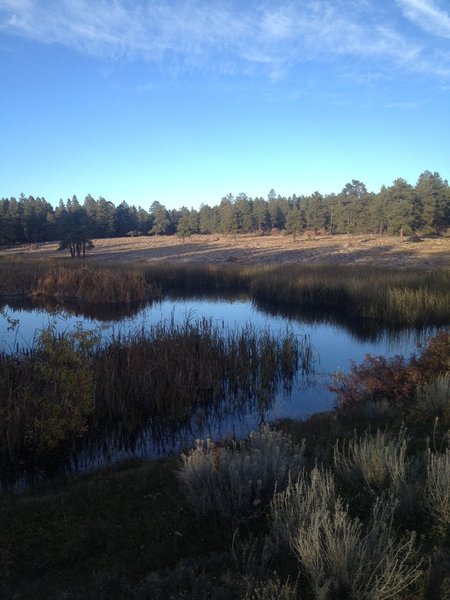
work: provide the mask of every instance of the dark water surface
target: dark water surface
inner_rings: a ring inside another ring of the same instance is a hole
[[[179,430],[159,430],[159,423],[153,423],[144,435],[130,447],[125,447],[111,439],[109,447],[87,448],[72,460],[72,467],[78,470],[91,469],[128,456],[159,456],[191,447],[195,438],[232,436],[241,437],[246,435],[263,421],[268,422],[281,418],[300,418],[333,408],[334,395],[327,389],[332,373],[338,370],[348,371],[351,360],[362,362],[366,353],[388,356],[399,354],[409,356],[425,338],[434,333],[434,329],[418,331],[414,329],[392,331],[373,324],[360,324],[353,322],[340,322],[338,318],[326,318],[311,313],[292,315],[273,314],[279,311],[269,307],[264,310],[246,299],[170,298],[163,301],[128,310],[128,316],[100,315],[88,317],[52,308],[52,313],[44,309],[6,306],[0,320],[0,349],[7,352],[32,346],[36,332],[51,325],[58,332],[67,332],[80,325],[86,330],[97,329],[105,342],[114,335],[132,333],[163,321],[183,324],[188,320],[194,323],[203,317],[224,328],[241,328],[250,323],[257,329],[283,334],[288,330],[299,336],[308,336],[314,355],[314,373],[307,375],[297,374],[292,390],[288,392],[280,388],[272,402],[263,413],[250,404],[240,407],[224,406],[222,411],[212,410],[210,414],[202,412],[193,415],[188,425],[184,424]]]

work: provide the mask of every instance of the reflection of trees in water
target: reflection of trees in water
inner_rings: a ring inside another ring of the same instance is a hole
[[[313,325],[329,325],[338,327],[347,332],[357,341],[378,343],[383,340],[395,341],[400,339],[409,332],[413,331],[424,336],[431,335],[435,328],[429,326],[419,327],[403,326],[368,318],[358,318],[340,309],[333,312],[329,306],[312,305],[285,306],[267,301],[251,298],[248,294],[228,292],[222,293],[196,292],[191,294],[187,293],[168,293],[164,299],[173,301],[200,300],[214,302],[248,301],[253,303],[257,310],[271,316],[293,320]],[[118,321],[122,319],[135,317],[143,310],[156,303],[151,301],[102,306],[77,303],[59,302],[54,299],[25,299],[11,298],[3,306],[18,310],[44,310],[51,314],[72,316],[93,319],[101,322]]]
[[[338,311],[331,313],[329,307],[311,306],[304,305],[296,307],[290,307],[280,306],[273,303],[258,300],[254,300],[255,307],[260,311],[272,316],[289,319],[312,325],[328,325],[337,327],[347,332],[357,341],[377,343],[384,340],[393,342],[399,340],[404,336],[408,337],[411,331],[415,332],[419,337],[421,333],[425,337],[430,335],[437,329],[433,327],[416,327],[395,325],[377,320],[365,318],[357,318],[347,313]]]

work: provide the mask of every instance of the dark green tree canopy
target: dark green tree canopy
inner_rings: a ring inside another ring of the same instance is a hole
[[[309,196],[280,196],[272,188],[266,198],[260,197],[253,198],[242,192],[235,197],[230,193],[223,197],[218,204],[211,206],[202,204],[199,210],[185,208],[167,210],[158,200],[152,203],[148,211],[140,206],[136,208],[124,201],[117,206],[102,197],[95,199],[88,193],[82,206],[75,195],[55,208],[43,198],[23,195],[0,199],[0,245],[59,240],[64,247],[71,248],[75,255],[84,253],[91,239],[132,235],[168,235],[177,234],[184,238],[197,233],[204,234],[222,233],[234,235],[242,233],[264,234],[273,231],[283,231],[296,235],[304,231],[313,232],[345,233],[408,234],[415,232],[438,234],[450,227],[450,186],[437,172],[423,171],[414,185],[399,177],[389,186],[383,186],[378,193],[370,193],[363,182],[355,179],[345,185],[339,193],[325,195],[315,192]]]

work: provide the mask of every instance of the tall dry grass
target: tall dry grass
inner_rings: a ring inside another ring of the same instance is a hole
[[[443,270],[431,272],[415,270],[394,270],[363,266],[351,267],[292,265],[263,266],[154,264],[129,266],[101,267],[91,263],[80,265],[68,261],[27,263],[18,261],[0,261],[0,287],[3,295],[43,295],[102,302],[126,302],[158,296],[159,292],[194,293],[246,293],[257,302],[293,309],[297,307],[312,307],[323,314],[336,312],[349,318],[371,320],[399,326],[412,325],[444,324],[450,321],[450,271]]]
[[[61,261],[56,263],[42,262],[32,262],[28,263],[5,261],[0,263],[0,290],[3,297],[45,298],[81,303],[88,305],[96,304],[98,305],[128,303],[152,299],[160,297],[160,292],[158,287],[146,281],[142,272],[134,268],[97,266],[92,264],[83,264]]]

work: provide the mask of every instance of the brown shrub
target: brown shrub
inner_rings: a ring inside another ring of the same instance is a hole
[[[450,371],[450,332],[444,331],[429,339],[427,343],[418,355],[413,355],[408,362],[403,356],[397,356],[390,358],[366,354],[364,361],[359,365],[352,361],[349,374],[339,373],[334,376],[334,382],[328,388],[337,395],[336,403],[339,408],[351,408],[369,402],[378,402],[385,399],[390,403],[402,404],[413,397],[418,386]]]

